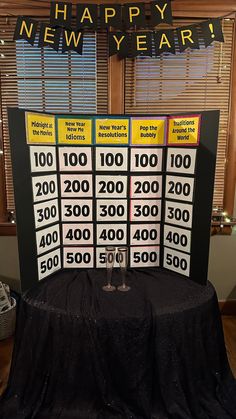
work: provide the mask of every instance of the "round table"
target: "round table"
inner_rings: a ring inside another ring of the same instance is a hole
[[[8,387],[0,403],[0,419],[170,419],[236,419],[236,385],[228,364],[216,294],[212,285],[201,286],[178,275],[158,269],[136,270],[130,269],[127,274],[127,280],[132,289],[126,293],[116,292],[109,293],[102,290],[106,277],[105,270],[66,270],[51,276],[23,295],[19,307],[14,352]],[[121,281],[119,269],[113,271],[113,283],[118,286]]]

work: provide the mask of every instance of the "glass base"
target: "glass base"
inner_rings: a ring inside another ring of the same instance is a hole
[[[126,292],[130,290],[131,288],[129,286],[125,285],[122,285],[117,288],[117,289],[122,292]]]
[[[104,291],[111,292],[116,290],[116,287],[108,284],[102,287],[102,288]]]

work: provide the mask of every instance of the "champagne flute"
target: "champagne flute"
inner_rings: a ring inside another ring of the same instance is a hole
[[[122,285],[118,287],[118,290],[124,292],[126,292],[130,290],[130,287],[126,285],[125,279],[127,270],[128,252],[128,248],[126,247],[122,247],[118,248],[118,258],[121,271],[122,279]]]
[[[106,285],[102,287],[104,291],[106,291],[110,292],[115,290],[117,288],[111,284],[112,272],[114,264],[115,259],[115,255],[116,251],[115,247],[106,247],[106,263],[107,281],[107,285]]]

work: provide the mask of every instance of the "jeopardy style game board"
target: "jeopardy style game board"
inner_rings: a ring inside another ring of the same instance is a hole
[[[206,283],[207,275],[210,227],[219,113],[215,111],[199,112],[181,115],[55,115],[9,108],[9,122],[15,193],[22,289],[27,289],[36,282],[63,268],[106,268],[105,247],[109,245],[129,247],[129,267],[145,269],[158,267],[168,269],[200,283]]]

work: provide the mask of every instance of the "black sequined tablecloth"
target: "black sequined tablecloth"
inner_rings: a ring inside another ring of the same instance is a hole
[[[130,270],[128,272],[128,281],[132,291],[125,293],[105,293],[101,288],[105,281],[105,270],[69,270],[55,274],[24,295],[19,305],[17,326],[12,366],[8,386],[0,402],[0,419],[229,419],[236,418],[236,384],[229,367],[225,349],[221,320],[215,290],[209,282],[206,287],[198,285],[177,275],[158,270]],[[113,276],[114,284],[120,284],[120,271],[115,269]]]

